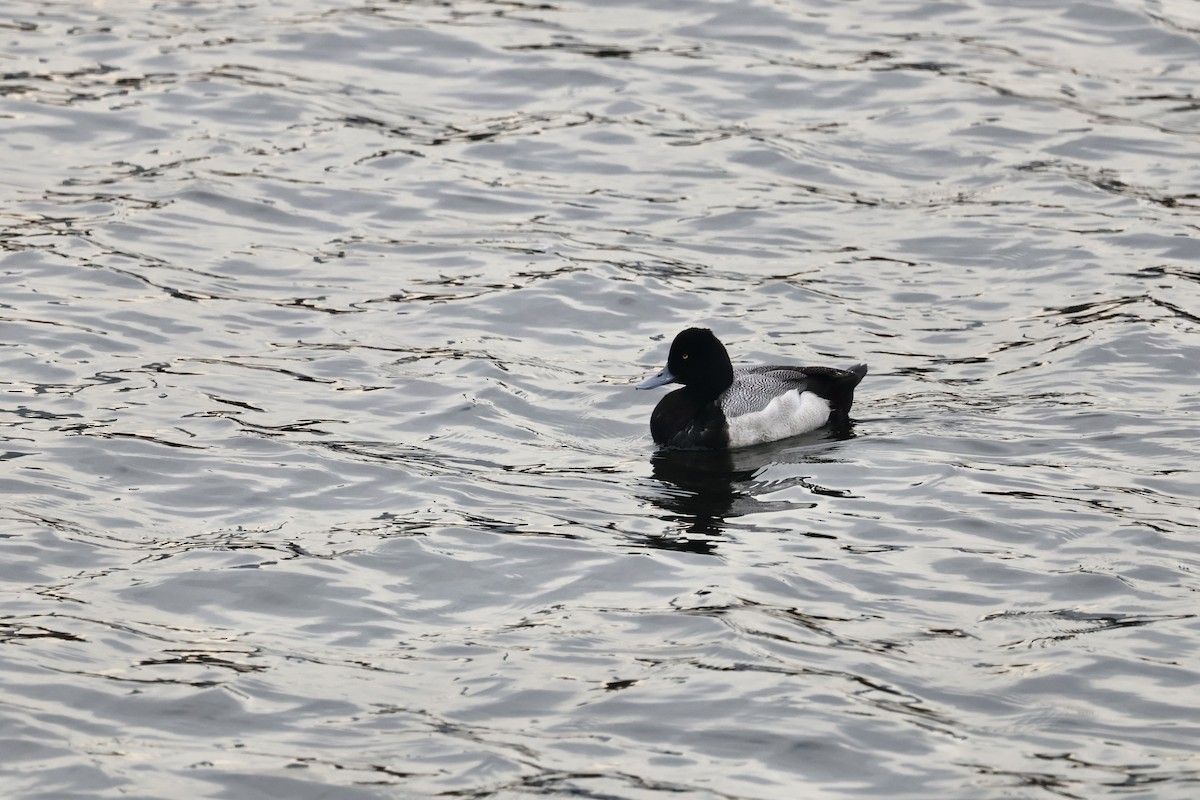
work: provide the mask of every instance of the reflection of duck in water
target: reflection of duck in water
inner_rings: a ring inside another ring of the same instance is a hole
[[[703,451],[663,448],[651,456],[652,475],[659,483],[659,490],[646,498],[680,525],[679,532],[685,535],[722,536],[729,519],[812,508],[818,503],[807,499],[762,499],[761,495],[797,486],[807,495],[848,496],[849,491],[818,485],[809,478],[803,465],[836,461],[837,442],[853,436],[848,427],[842,432],[823,431],[786,443],[770,444],[738,451]],[[682,540],[673,545],[659,543],[660,547],[710,551],[713,543],[707,540]],[[755,526],[744,520],[742,526]]]
[[[676,448],[721,450],[759,444],[807,433],[826,425],[845,426],[853,400],[854,390],[868,370],[864,363],[845,370],[827,367],[765,366],[733,368],[725,348],[709,329],[690,328],[680,333],[672,343],[666,366],[659,374],[637,385],[640,390],[675,382],[684,386],[662,397],[651,416],[651,433],[657,445]]]
[[[650,457],[653,476],[660,484],[659,491],[648,498],[680,525],[680,533],[706,536],[720,536],[724,531],[726,518],[734,514],[734,503],[746,497],[746,490],[753,478],[754,469],[736,469],[728,452],[704,452],[669,450],[661,450]],[[706,552],[712,547],[709,542],[701,548]],[[695,541],[687,549],[700,549]]]

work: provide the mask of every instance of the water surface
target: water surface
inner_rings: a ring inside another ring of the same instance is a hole
[[[0,114],[5,140],[0,269],[0,549],[0,759],[9,798],[277,797],[1192,798],[1200,777],[1196,364],[1200,362],[1199,14],[1178,2],[1013,3],[535,3],[467,2],[80,5],[12,2],[0,25]],[[694,323],[714,328],[739,362],[870,363],[847,435],[821,433],[718,457],[653,452],[646,425],[656,397],[631,386],[660,367],[673,334]]]

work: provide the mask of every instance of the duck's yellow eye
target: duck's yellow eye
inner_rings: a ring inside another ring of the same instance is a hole
[[[690,356],[686,353],[684,353],[681,355],[681,359],[683,360],[687,360],[689,357]]]

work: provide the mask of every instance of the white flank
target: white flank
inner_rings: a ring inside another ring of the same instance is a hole
[[[828,401],[811,392],[790,391],[773,399],[761,410],[727,419],[731,447],[743,447],[798,435],[817,429],[828,422],[831,407]]]

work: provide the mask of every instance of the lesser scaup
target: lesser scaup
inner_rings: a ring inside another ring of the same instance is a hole
[[[843,370],[829,367],[761,366],[734,369],[724,346],[709,329],[690,328],[681,332],[672,343],[666,366],[660,373],[638,384],[637,389],[648,389],[674,382],[684,386],[662,397],[651,416],[651,433],[656,444],[669,447],[714,449],[739,448],[807,433],[828,424],[846,424],[855,388],[868,371],[864,363]]]

